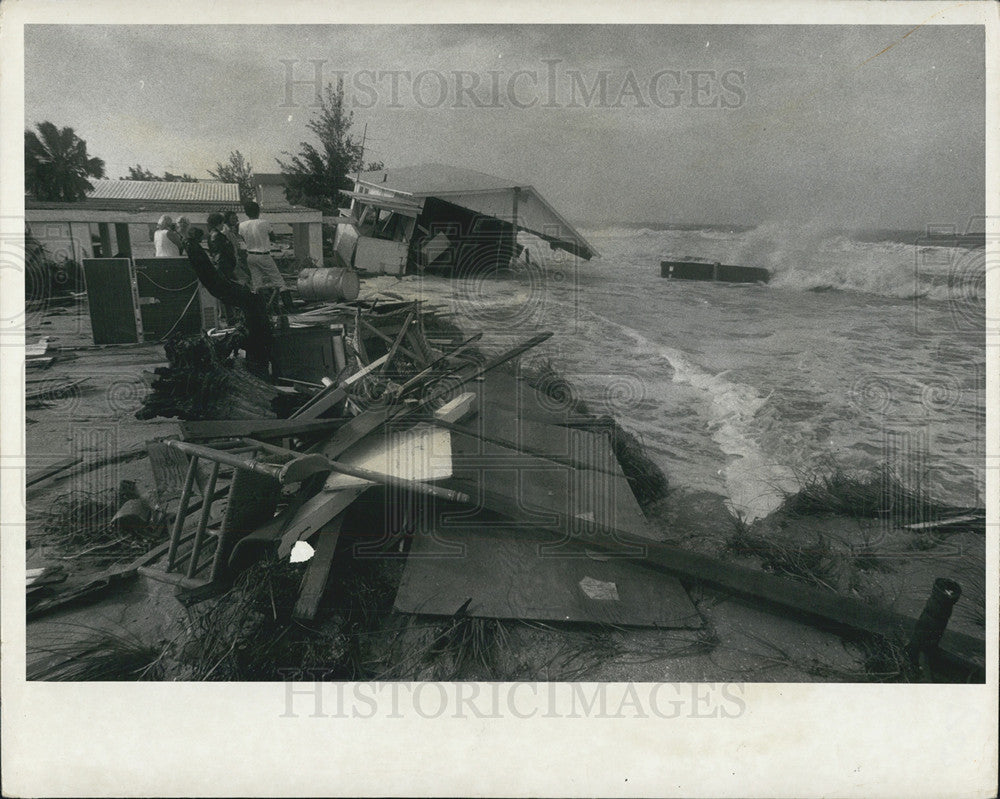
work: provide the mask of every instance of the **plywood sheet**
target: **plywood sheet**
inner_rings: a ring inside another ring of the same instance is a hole
[[[614,458],[610,438],[610,428],[590,427],[584,429],[538,421],[528,417],[519,417],[512,412],[493,404],[487,404],[481,412],[460,422],[460,427],[472,435],[544,458],[552,459],[582,468],[616,472],[619,468]]]
[[[420,531],[415,537],[395,601],[396,611],[435,615],[452,615],[469,600],[466,612],[471,616],[675,628],[701,628],[702,620],[678,579],[624,559],[589,556],[585,547],[575,545],[558,558],[545,554],[544,543],[551,542],[551,537],[538,531],[514,527],[479,527],[475,529]]]
[[[508,373],[500,371],[493,371],[486,374],[482,379],[473,381],[462,387],[461,391],[475,391],[478,396],[478,405],[481,413],[486,413],[489,407],[497,408],[527,420],[552,424],[567,424],[580,418],[567,407],[567,403],[552,398],[534,389],[525,382]]]
[[[563,537],[583,540],[596,537],[637,537],[659,541],[663,537],[650,528],[624,476],[620,473],[575,468],[553,461],[529,455],[457,432],[452,435],[454,479],[449,485],[469,493],[478,500],[481,508],[502,513],[527,525],[560,533]]]
[[[104,258],[100,259],[83,259],[82,263],[87,288],[88,304],[94,343],[101,345],[106,344],[137,343],[142,341],[143,328],[138,316],[137,307],[138,303],[134,273],[129,259]]]
[[[337,460],[346,464],[410,480],[427,481],[449,478],[452,473],[451,435],[448,431],[429,424],[419,424],[409,429],[394,431],[387,428],[368,437],[345,451]],[[368,485],[368,481],[355,477],[334,472],[328,478],[323,489],[328,491]]]

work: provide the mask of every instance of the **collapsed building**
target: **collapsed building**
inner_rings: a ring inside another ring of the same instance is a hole
[[[334,248],[342,263],[367,272],[395,274],[433,269],[449,270],[459,275],[504,268],[524,250],[517,242],[518,232],[528,233],[546,242],[549,246],[588,260],[600,254],[534,187],[473,170],[433,163],[418,166],[359,173],[352,192],[352,219],[338,221]]]

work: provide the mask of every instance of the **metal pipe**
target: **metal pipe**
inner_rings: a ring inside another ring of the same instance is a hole
[[[325,467],[332,471],[370,481],[370,482],[408,490],[416,493],[465,504],[472,500],[467,494],[424,482],[408,479],[360,467],[353,466],[332,460],[316,453],[300,453],[280,447],[251,439],[242,439],[248,443],[251,443],[272,454],[298,458],[323,459]]]

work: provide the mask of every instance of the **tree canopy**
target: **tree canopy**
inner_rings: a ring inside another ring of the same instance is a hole
[[[320,106],[306,127],[319,139],[319,148],[308,142],[300,142],[300,154],[283,153],[291,159],[287,162],[277,159],[284,177],[286,198],[290,203],[314,208],[334,214],[345,199],[341,192],[353,188],[353,182],[349,175],[361,167],[363,151],[360,143],[355,141],[350,132],[353,121],[353,112],[345,111],[343,81],[338,81],[337,85],[329,84],[318,98]]]
[[[225,182],[238,184],[241,204],[255,199],[255,189],[253,181],[254,172],[250,163],[239,150],[231,151],[227,163],[217,163],[215,171],[209,169],[209,174],[216,179]]]
[[[136,165],[128,167],[128,175],[118,178],[122,180],[149,181],[176,182],[198,182],[198,179],[187,173],[180,175],[176,175],[166,171],[162,177],[157,176],[149,170],[142,167],[140,163]]]
[[[86,142],[77,136],[71,127],[58,128],[52,123],[47,121],[36,124],[37,131],[25,130],[25,186],[34,198],[41,200],[72,202],[82,200],[93,187],[88,178],[104,178],[106,165],[102,159],[90,156],[87,151]]]

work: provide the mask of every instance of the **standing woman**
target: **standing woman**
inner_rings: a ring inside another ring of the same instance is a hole
[[[163,214],[158,221],[158,225],[153,238],[156,258],[180,257],[183,242],[177,232],[175,224],[169,215]]]

